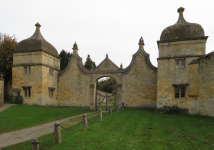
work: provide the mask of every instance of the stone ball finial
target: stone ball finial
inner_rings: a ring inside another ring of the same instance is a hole
[[[142,35],[140,39],[139,40],[139,44],[138,42],[139,46],[141,44],[145,45],[144,42],[144,41],[142,37]]]
[[[185,9],[186,8],[181,7],[179,8],[178,8],[177,12],[179,13],[183,13]]]
[[[38,22],[34,25],[37,27],[41,27],[41,26]]]
[[[77,49],[78,51],[78,45],[76,44],[76,40],[75,42],[72,49]]]

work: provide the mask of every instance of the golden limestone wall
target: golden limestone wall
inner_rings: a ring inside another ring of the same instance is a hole
[[[198,105],[198,113],[201,115],[205,115],[212,116],[213,118],[214,114],[214,110],[213,112],[214,104],[214,57],[213,53],[209,55],[206,55],[204,58],[200,59],[199,71],[200,71],[199,75],[200,83],[199,82],[200,91],[198,99],[199,104]]]
[[[33,105],[42,105],[42,81],[42,66],[31,66],[31,73],[29,74],[25,74],[24,71],[24,67],[22,66],[15,66],[17,67],[12,67],[12,81],[13,95],[16,96],[19,89],[21,91],[19,95],[23,96],[23,102],[24,104]],[[25,97],[24,95],[24,91],[22,87],[23,86],[32,86],[31,91],[31,97]]]
[[[193,114],[197,113],[196,106],[197,108],[197,94],[198,90],[196,86],[197,86],[199,82],[197,78],[198,70],[196,64],[188,65],[193,60],[198,58],[205,53],[205,48],[206,40],[195,40],[193,41],[185,41],[165,43],[159,43],[159,49],[158,68],[158,72],[157,95],[157,108],[162,108],[165,106],[172,106],[176,105],[181,108],[186,108],[190,112],[188,113]],[[176,84],[180,86],[180,84],[184,84],[185,82],[187,85],[185,89],[185,97],[181,98],[175,98],[175,87],[171,84]],[[176,61],[181,59],[185,59],[185,66],[183,69],[181,66],[181,61],[179,61],[179,67],[176,67]]]
[[[57,105],[57,78],[58,70],[60,66],[60,60],[45,53],[41,52],[35,52],[31,53],[19,53],[13,54],[13,58],[12,77],[12,81],[13,95],[17,95],[17,92],[20,91],[20,95],[23,96],[23,102],[24,104],[33,105],[41,105],[52,106]],[[31,96],[29,97],[25,97],[24,93],[23,86],[31,87]],[[48,87],[55,88],[54,94],[53,95],[53,99],[49,97]],[[31,69],[30,74],[29,74],[27,69],[27,74],[25,74],[24,69],[24,67],[30,67]],[[49,69],[53,70],[53,76],[49,76]]]
[[[154,71],[149,68],[145,61],[145,57],[141,54],[137,56],[137,57],[134,64],[128,73],[122,75],[122,104],[123,102],[125,107],[154,107],[156,106],[157,98],[157,72]]]
[[[69,62],[70,64],[65,72],[59,76],[58,90],[58,102],[59,106],[67,106],[80,107],[84,107],[89,108],[90,98],[89,100],[90,84],[90,76],[83,73],[78,69],[78,63],[75,57]]]

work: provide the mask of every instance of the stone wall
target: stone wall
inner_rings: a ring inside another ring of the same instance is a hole
[[[32,53],[17,53],[13,54],[13,58],[12,77],[12,81],[13,97],[14,95],[15,97],[20,90],[20,95],[23,96],[23,102],[24,104],[33,105],[37,105],[54,106],[58,105],[57,102],[57,86],[58,70],[60,66],[60,60],[45,53],[41,52],[34,52]],[[31,96],[29,97],[25,97],[23,88],[25,87],[31,87]],[[54,93],[53,98],[49,98],[49,87],[53,88],[55,89]],[[30,74],[29,74],[27,69],[27,74],[25,74],[24,69],[24,67],[30,67],[31,69]],[[53,70],[53,76],[49,75],[49,69]]]
[[[143,54],[139,54],[136,58],[134,64],[130,70],[122,75],[122,103],[124,103],[124,107],[133,107],[137,108],[146,107],[152,107],[156,106],[157,100],[157,72],[154,71],[150,69],[147,65],[145,60],[145,56]]]
[[[159,49],[158,68],[158,72],[157,95],[157,109],[161,109],[165,106],[172,106],[176,105],[180,108],[188,110],[190,114],[197,114],[196,106],[197,108],[197,94],[198,90],[196,86],[199,82],[197,76],[198,73],[197,64],[189,65],[192,61],[196,59],[205,54],[205,48],[206,40],[192,40],[188,41],[171,42],[165,43],[159,43]],[[181,87],[183,85],[186,84],[185,93],[185,97],[175,98],[175,85],[180,86]],[[181,59],[185,59],[185,66],[183,69],[181,66]],[[179,66],[176,66],[176,60],[179,60]]]
[[[72,57],[72,58],[69,62],[67,70],[62,74],[59,75],[58,84],[58,102],[59,106],[68,106],[85,107],[89,108],[90,106],[89,91],[90,93],[90,83],[91,83],[90,79],[90,75],[85,74],[80,71],[78,67],[78,62],[76,58],[74,57]]]
[[[214,105],[214,54],[213,52],[209,54],[208,54],[204,57],[199,59],[199,77],[200,81],[199,85],[200,89],[198,100],[198,112],[201,116],[202,115],[214,116],[214,109],[213,111]]]

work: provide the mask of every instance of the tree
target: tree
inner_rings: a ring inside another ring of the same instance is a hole
[[[5,98],[3,99],[6,99],[8,95],[9,89],[10,83],[11,85],[12,78],[12,74],[13,56],[13,52],[15,47],[17,43],[17,41],[15,37],[0,33],[0,73],[3,74],[4,82],[4,92]]]
[[[64,70],[66,67],[68,63],[69,58],[73,55],[71,54],[73,53],[67,52],[64,50],[62,50],[59,55],[60,59],[61,57],[60,64],[60,70]]]
[[[115,79],[113,78],[107,78],[109,79],[99,81],[97,88],[97,90],[103,91],[109,93],[115,94],[116,93],[117,83]]]
[[[95,69],[96,67],[96,66],[95,62],[91,61],[93,60],[91,59],[89,53],[86,60],[85,64],[84,62],[84,67],[89,70],[93,69],[92,68],[92,63]]]

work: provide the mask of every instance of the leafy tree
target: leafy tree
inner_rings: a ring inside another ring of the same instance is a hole
[[[0,33],[0,73],[3,74],[5,89],[4,96],[5,94],[5,100],[8,95],[9,89],[10,84],[12,80],[12,74],[13,56],[13,52],[15,47],[17,43],[17,41],[15,37]]]
[[[97,90],[103,91],[109,93],[115,94],[116,92],[117,87],[117,83],[115,79],[113,78],[109,78],[106,80],[102,80],[98,82]]]
[[[73,55],[71,54],[73,53],[67,52],[64,50],[62,50],[59,55],[60,59],[61,57],[60,64],[60,70],[64,70],[66,67],[68,63],[69,58]]]
[[[91,59],[89,53],[86,59],[86,62],[84,63],[84,67],[89,70],[93,69],[92,68],[92,63],[95,69],[96,67],[96,66],[95,62],[91,61],[93,60]]]

